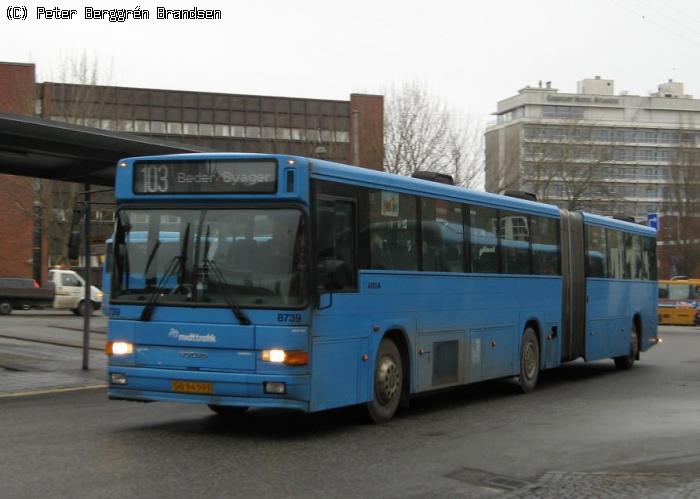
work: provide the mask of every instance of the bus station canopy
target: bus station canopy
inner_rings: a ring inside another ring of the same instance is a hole
[[[88,181],[93,184],[113,187],[116,162],[121,158],[146,155],[200,152],[204,150],[195,146],[153,139],[125,133],[119,133],[20,115],[4,113],[0,113],[0,173],[39,178],[80,182]]]

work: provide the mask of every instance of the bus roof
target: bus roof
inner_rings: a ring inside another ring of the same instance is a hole
[[[656,238],[656,230],[650,227],[599,215],[584,212],[584,221],[588,224],[630,232],[652,237]]]
[[[332,181],[339,181],[367,187],[380,187],[415,195],[432,195],[445,199],[464,202],[470,202],[495,208],[510,209],[533,214],[544,214],[556,217],[560,216],[557,206],[468,189],[461,187],[363,168],[320,160],[310,159],[310,166],[311,176]]]
[[[311,177],[372,188],[385,188],[408,194],[433,196],[453,201],[472,203],[499,209],[514,210],[525,213],[543,215],[559,218],[561,212],[557,206],[528,200],[468,189],[461,187],[423,180],[361,167],[292,155],[253,153],[189,153],[128,158],[133,161],[161,160],[208,160],[225,159],[272,158],[280,160],[294,160],[299,167],[308,167]],[[584,212],[584,221],[591,224],[655,237],[657,233],[654,229],[640,225]]]

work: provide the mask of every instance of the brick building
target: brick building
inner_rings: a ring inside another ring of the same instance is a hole
[[[0,111],[34,116],[54,121],[184,143],[206,149],[221,151],[286,153],[327,159],[381,170],[383,166],[383,95],[351,94],[348,100],[335,100],[215,93],[44,82],[36,82],[34,64],[0,63]],[[37,269],[32,267],[33,255],[38,250],[32,239],[44,242],[43,268],[47,262],[56,263],[62,258],[75,195],[82,188],[65,182],[36,182],[25,178],[2,176],[0,186],[0,275],[38,276]],[[97,238],[109,233],[115,211],[108,206],[101,205],[92,212],[93,220],[98,223]],[[42,202],[42,207],[32,215],[33,201]],[[40,225],[44,227],[43,237],[38,237],[34,228]],[[110,195],[103,195],[98,201],[110,202]],[[43,224],[34,223],[39,219],[43,217]]]
[[[4,175],[0,175],[0,276],[33,276],[33,237],[34,233],[33,206],[33,181],[29,178]],[[35,68],[33,64],[16,64],[2,63],[0,67],[0,111],[26,115],[33,115]]]

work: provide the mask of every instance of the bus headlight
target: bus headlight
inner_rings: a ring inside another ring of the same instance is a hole
[[[287,351],[280,349],[262,350],[262,361],[288,365],[308,365],[308,353],[303,351]]]
[[[133,353],[133,344],[127,342],[119,341],[113,342],[107,342],[105,345],[105,353],[109,356],[113,356],[128,355]]]

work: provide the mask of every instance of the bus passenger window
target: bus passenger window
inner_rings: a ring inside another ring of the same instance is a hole
[[[422,198],[421,203],[421,226],[422,240],[423,270],[428,271],[453,272],[464,272],[464,260],[463,256],[464,244],[464,235],[462,206],[457,203],[427,198]]]
[[[397,270],[418,270],[417,225],[417,202],[415,197],[388,191],[376,191],[369,192],[369,230],[370,252],[370,268],[374,269]]]
[[[560,275],[560,253],[558,232],[559,228],[558,221],[554,219],[536,216],[531,216],[531,226],[533,270],[532,273],[538,275]]]
[[[497,242],[498,213],[495,209],[478,206],[473,206],[471,209],[470,239],[472,271],[476,273],[498,273]]]
[[[634,234],[625,234],[625,248],[626,270],[626,277],[630,279],[640,280],[646,278],[642,264],[642,243],[641,236]]]
[[[669,287],[668,298],[672,300],[688,300],[690,297],[690,286],[681,284],[670,284]]]
[[[656,248],[656,239],[652,237],[643,237],[643,265],[645,269],[646,279],[656,281],[657,279],[657,271]]]
[[[318,280],[317,285],[328,290],[341,290],[356,289],[355,240],[355,226],[354,203],[349,201],[318,198],[316,204],[316,214],[317,276]]]
[[[624,279],[628,278],[625,271],[625,253],[623,233],[612,229],[607,229],[607,252],[609,263],[609,272],[608,277],[615,279]]]
[[[586,243],[586,252],[587,262],[586,260],[587,277],[602,278],[609,277],[608,272],[606,242],[606,232],[603,228],[592,226],[586,226],[586,233],[587,238]]]
[[[501,268],[501,273],[514,274],[530,274],[530,233],[527,215],[516,213],[501,211],[499,221],[499,237],[502,261]]]

